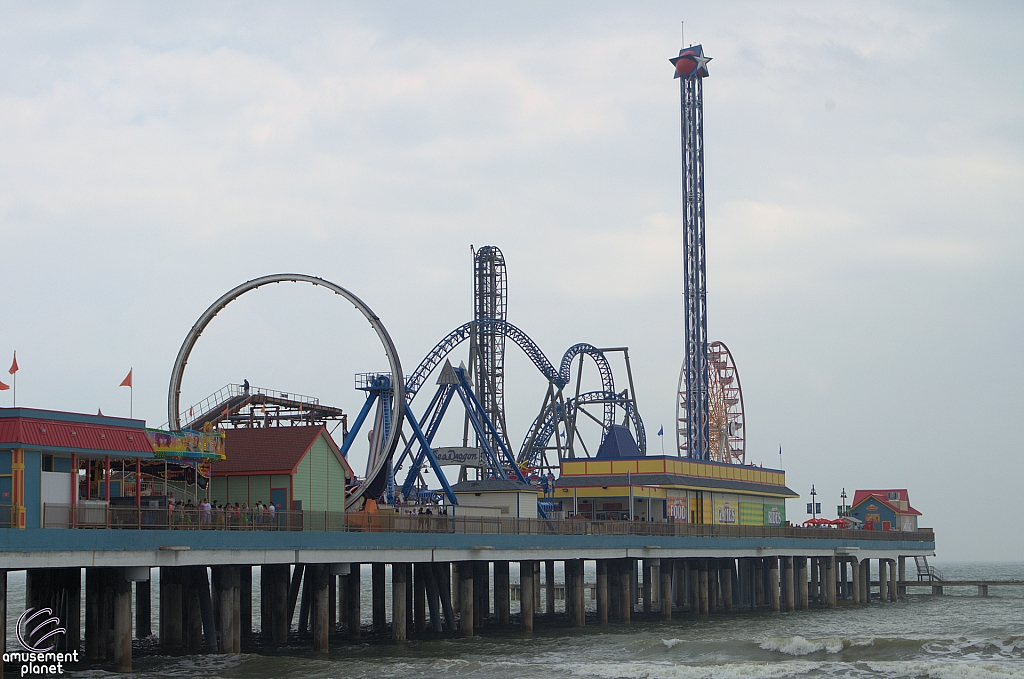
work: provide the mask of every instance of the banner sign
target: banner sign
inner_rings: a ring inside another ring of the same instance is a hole
[[[446,447],[444,448],[434,448],[433,452],[440,465],[461,465],[475,467],[480,467],[484,466],[484,454],[480,448],[466,447]]]
[[[213,459],[222,460],[226,459],[225,450],[225,433],[219,430],[202,431],[187,429],[178,432],[166,431],[155,429],[146,429],[146,434],[157,458],[186,459]]]

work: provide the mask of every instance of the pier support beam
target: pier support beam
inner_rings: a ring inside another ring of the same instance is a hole
[[[610,621],[620,622],[620,608],[622,601],[620,590],[621,579],[619,573],[619,561],[615,559],[607,559],[606,564],[608,587],[608,615]]]
[[[544,582],[545,590],[545,611],[548,616],[555,614],[555,562],[551,560],[544,561],[545,569],[545,578]]]
[[[753,563],[754,591],[754,607],[758,608],[765,605],[765,599],[764,584],[765,580],[764,571],[764,559],[754,558]]]
[[[362,564],[353,562],[350,566],[350,572],[346,579],[346,585],[347,591],[346,595],[348,630],[349,639],[357,639],[361,637],[361,568]]]
[[[373,629],[376,634],[382,634],[386,627],[386,564],[382,563],[372,563],[371,568],[372,610],[372,621]]]
[[[462,638],[471,638],[474,634],[474,562],[465,562],[458,562],[457,568],[458,574],[458,587],[460,615],[460,630]]]
[[[494,577],[494,609],[497,624],[501,626],[508,626],[510,621],[510,567],[508,561],[495,561],[493,565]]]
[[[448,631],[453,632],[457,631],[458,627],[454,611],[452,599],[452,593],[453,589],[451,580],[452,570],[451,564],[447,562],[434,563],[434,574],[438,589],[442,608]]]
[[[734,584],[736,580],[735,567],[735,559],[725,559],[720,570],[720,574],[722,594],[722,601],[723,609],[728,612],[732,610],[734,602]]]
[[[786,557],[781,557],[782,561],[782,568],[785,596],[785,610],[793,613],[796,609],[795,582],[793,563],[793,557],[788,556]]]
[[[441,610],[440,592],[432,563],[422,563],[422,568],[426,592],[426,601],[429,612],[430,626],[433,632],[438,633],[443,632],[444,626]]]
[[[779,566],[779,561],[778,557],[769,557],[767,560],[767,568],[771,600],[771,610],[777,612],[781,610],[780,591]]]
[[[114,635],[113,653],[114,667],[116,672],[132,672],[132,589],[124,568],[112,568],[107,573],[112,591],[112,604]]]
[[[306,570],[307,576],[310,580],[310,625],[314,652],[329,653],[329,635],[331,631],[330,619],[330,578],[330,566],[326,564],[310,564]]]
[[[898,599],[898,587],[896,561],[890,559],[888,564],[889,568],[889,580],[890,578],[889,588],[890,598],[892,602],[896,602]]]
[[[240,621],[239,634],[240,642],[248,644],[251,640],[253,628],[252,607],[252,566],[246,565],[238,567],[239,577],[239,609]]]
[[[218,604],[216,608],[219,613],[220,645],[220,653],[240,653],[240,611],[239,600],[240,580],[238,567],[232,566],[213,566],[216,595]]]
[[[564,583],[563,587],[564,597],[564,610],[570,626],[575,626],[575,613],[574,608],[576,599],[574,591],[575,583],[575,579],[573,570],[575,566],[575,560],[564,560],[563,565]]]
[[[879,600],[884,603],[889,601],[887,569],[887,560],[883,559],[879,559],[878,562],[879,584]]]
[[[713,613],[717,612],[719,601],[718,593],[719,589],[719,568],[717,559],[710,559],[707,561],[708,581],[708,609],[709,613]]]
[[[392,640],[396,642],[403,642],[407,640],[407,595],[406,590],[408,583],[408,564],[402,563],[392,563],[392,569]]]
[[[426,582],[428,565],[424,563],[417,563],[412,566],[414,596],[413,619],[413,628],[415,633],[420,634],[426,631],[428,623],[427,621],[428,595]]]
[[[619,622],[626,624],[630,623],[635,600],[633,590],[636,583],[633,560],[628,558],[620,561],[618,566],[620,603],[619,608]]]
[[[794,561],[794,571],[797,585],[797,589],[799,601],[799,608],[802,610],[808,610],[809,604],[807,557],[793,557]]]
[[[856,557],[850,557],[849,561],[852,580],[852,587],[851,598],[854,603],[859,604],[861,597],[861,583],[859,561]]]
[[[653,569],[654,571],[653,560],[645,559],[641,561],[642,572],[641,576],[642,588],[642,610],[645,615],[652,613]]]
[[[586,617],[584,570],[584,559],[575,559],[573,567],[573,626],[578,627],[585,627]]]
[[[898,582],[906,582],[906,556],[898,556],[898,574],[897,578]],[[900,596],[906,596],[907,592],[906,586],[900,585],[897,589],[897,594]]]
[[[152,635],[151,611],[151,584],[150,580],[140,580],[135,583],[135,605],[136,609],[135,616],[136,619],[135,624],[136,638],[143,639]],[[69,638],[73,637],[69,629]],[[73,601],[78,601],[77,596]]]
[[[597,620],[599,625],[607,625],[609,621],[609,610],[608,563],[608,559],[598,559],[596,563],[597,589]]]
[[[988,584],[983,585],[978,585],[978,597],[989,597]]]
[[[526,633],[532,633],[534,626],[534,587],[535,581],[533,575],[535,569],[533,561],[522,561],[520,564],[520,593],[521,627],[522,631]]]
[[[859,566],[859,576],[861,580],[860,599],[860,604],[866,604],[870,602],[870,589],[871,585],[870,572],[870,559],[864,558],[866,559],[861,560]]]
[[[181,567],[160,567],[160,645],[166,649],[180,649],[183,643],[182,632],[182,596]],[[102,589],[102,570],[97,568],[86,568],[86,659],[102,659],[98,638],[101,633]]]
[[[836,560],[835,556],[824,557],[825,570],[824,568],[824,575],[825,599],[829,608],[835,608],[837,604],[836,579]]]
[[[672,618],[673,596],[673,575],[676,561],[663,559],[660,562],[660,586],[659,590],[661,619],[669,622]]]
[[[709,574],[706,560],[701,560],[698,567],[699,597],[699,614],[703,616],[709,615]]]
[[[288,564],[269,564],[261,567],[261,590],[262,608],[265,617],[261,620],[261,633],[265,639],[275,644],[286,644],[290,627],[290,622],[287,616],[288,608],[289,574],[290,568]]]
[[[810,562],[811,569],[810,572],[810,578],[809,597],[821,603],[820,572],[820,559],[817,557],[811,557]]]

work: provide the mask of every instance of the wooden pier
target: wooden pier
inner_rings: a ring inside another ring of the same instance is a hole
[[[239,653],[258,634],[263,644],[284,644],[295,630],[318,651],[363,634],[359,592],[365,563],[372,587],[372,631],[400,642],[420,636],[475,635],[486,629],[514,626],[530,634],[535,618],[564,619],[571,626],[629,624],[637,613],[669,620],[678,615],[707,616],[723,611],[766,609],[791,612],[815,606],[835,607],[839,602],[868,604],[873,588],[881,601],[894,601],[898,592],[924,584],[896,577],[906,558],[933,554],[936,540],[932,531],[894,532],[601,521],[569,521],[393,515],[331,516],[321,513],[283,513],[272,522],[246,527],[204,522],[158,525],[141,513],[110,516],[96,528],[0,529],[0,586],[8,571],[25,569],[28,606],[52,608],[67,629],[56,650],[80,650],[84,630],[84,656],[123,672],[131,671],[132,639],[152,635],[151,597],[159,595],[160,613],[156,631],[162,648],[171,651]],[[253,629],[252,567],[261,567],[261,629]],[[597,583],[584,583],[584,562],[596,561]],[[869,562],[876,559],[885,578],[873,582],[869,577]],[[556,561],[564,562],[565,583],[554,583]],[[160,568],[159,592],[150,590],[152,568]],[[7,601],[0,598],[0,625],[6,621]],[[564,618],[554,617],[557,601],[564,602]],[[587,601],[596,603],[596,615],[588,616]],[[384,599],[388,577],[391,582],[391,602]],[[85,568],[84,609],[80,583]]]

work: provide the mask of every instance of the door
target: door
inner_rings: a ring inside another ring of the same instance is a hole
[[[279,511],[287,510],[288,506],[287,501],[287,488],[271,488],[271,502],[276,506]]]

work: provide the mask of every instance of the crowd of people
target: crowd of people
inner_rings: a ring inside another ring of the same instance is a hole
[[[169,523],[173,528],[196,529],[273,529],[278,527],[281,508],[273,503],[264,503],[260,500],[250,507],[247,503],[223,503],[202,498],[196,506],[190,498],[184,503],[178,502],[171,496],[168,500]]]

